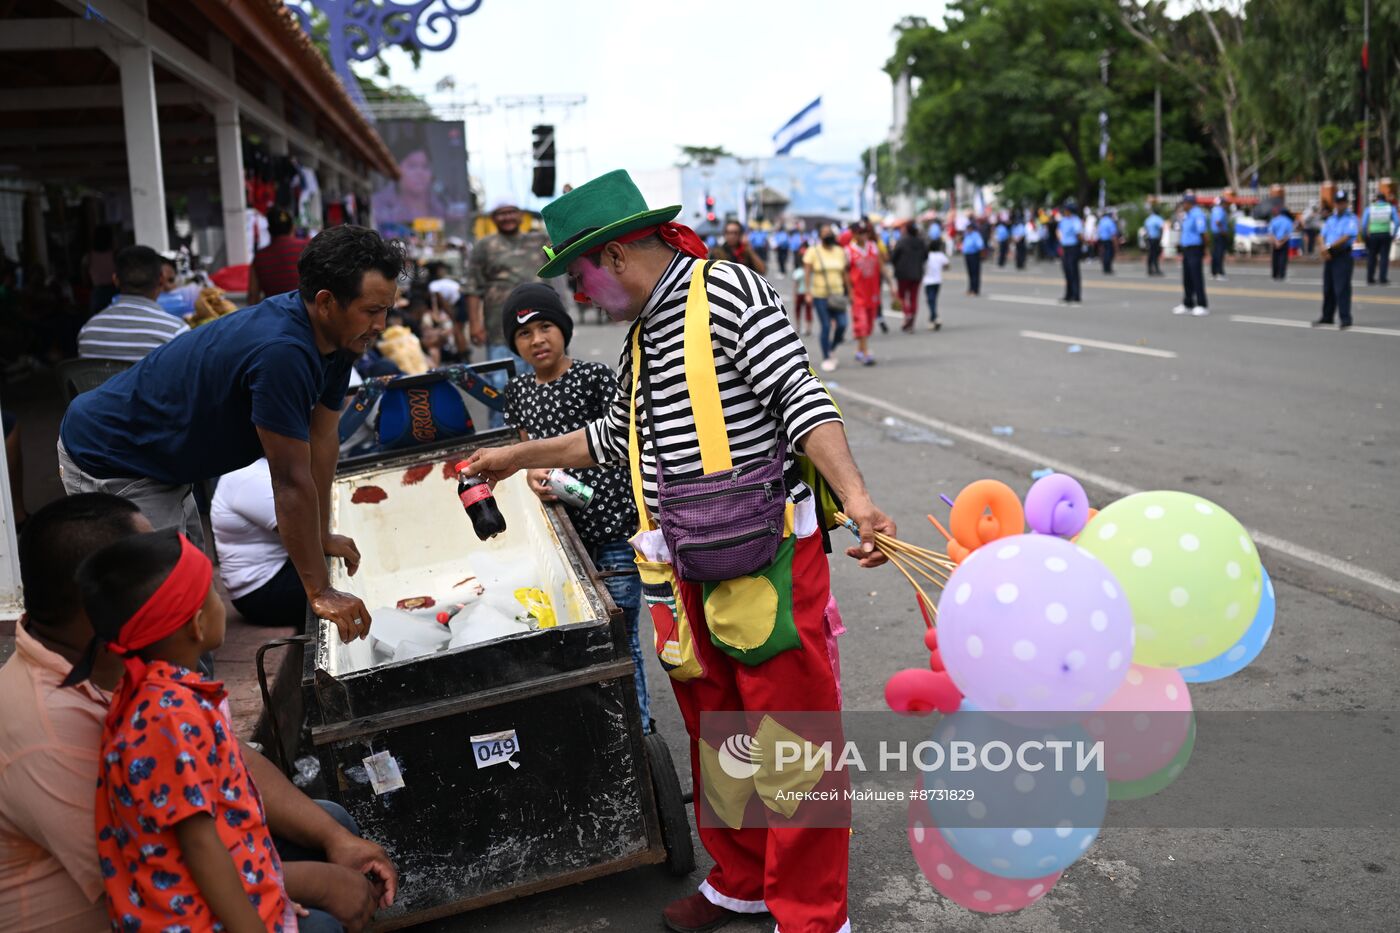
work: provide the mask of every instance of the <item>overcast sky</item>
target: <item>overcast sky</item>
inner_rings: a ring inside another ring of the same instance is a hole
[[[852,161],[867,146],[886,138],[891,118],[890,81],[881,69],[893,50],[895,24],[907,14],[936,19],[942,0],[717,0],[678,2],[674,0],[485,0],[477,12],[461,19],[457,44],[442,52],[424,54],[418,70],[401,51],[386,52],[394,82],[427,93],[446,75],[455,78],[459,97],[492,105],[492,114],[467,117],[470,169],[486,187],[487,200],[512,195],[530,204],[524,152],[530,147],[530,126],[541,121],[555,123],[560,166],[559,183],[576,183],[617,167],[640,171],[663,168],[677,161],[677,145],[721,145],[744,157],[772,155],[772,133],[819,94],[824,100],[823,135],[799,144],[793,153],[821,161]],[[588,103],[572,110],[504,109],[496,105],[500,95],[586,95]]]

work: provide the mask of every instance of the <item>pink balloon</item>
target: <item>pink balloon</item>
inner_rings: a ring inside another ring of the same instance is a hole
[[[1052,473],[1036,481],[1028,492],[1025,502],[1025,516],[1028,525],[1038,533],[1066,537],[1073,537],[1084,527],[1089,517],[1089,503],[1086,493],[1079,482],[1066,474]]]
[[[1004,538],[978,548],[949,578],[939,603],[939,653],[949,675],[972,704],[995,714],[1064,711],[1077,718],[1100,707],[1117,689],[1129,667],[1132,651],[1133,623],[1128,601],[1110,570],[1085,550],[1058,537],[1034,534]]]
[[[911,849],[923,875],[939,893],[969,910],[985,913],[1001,914],[1021,910],[1039,900],[1055,886],[1063,872],[1057,872],[1040,878],[1024,879],[1004,878],[976,868],[952,849],[934,824],[927,801],[911,799],[908,818],[908,836]]]
[[[947,714],[955,713],[961,705],[962,696],[946,673],[923,669],[905,669],[896,673],[886,682],[885,693],[887,705],[895,712],[908,715],[925,715],[935,710]]]
[[[1109,781],[1134,781],[1150,776],[1168,766],[1180,750],[1188,735],[1193,717],[1189,690],[1179,671],[1173,669],[1153,668],[1134,664],[1130,668],[1121,686],[1101,708],[1084,720],[1084,726],[1093,738],[1104,742],[1105,775]]]

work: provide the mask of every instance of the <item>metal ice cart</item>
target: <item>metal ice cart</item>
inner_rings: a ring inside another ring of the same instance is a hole
[[[476,563],[528,568],[558,615],[558,624],[396,662],[377,659],[370,641],[342,644],[333,624],[313,619],[301,673],[302,753],[315,756],[329,796],[349,810],[365,836],[383,845],[401,872],[398,901],[378,917],[376,929],[394,929],[648,864],[662,864],[679,875],[693,870],[694,858],[686,808],[670,754],[659,734],[644,734],[633,684],[633,661],[622,618],[562,509],[540,503],[519,474],[497,485],[496,496],[509,530],[488,542],[478,541],[456,497],[455,463],[479,442],[342,465],[332,491],[332,530],[354,536],[365,559],[355,580],[333,578],[333,584],[361,595],[370,608],[445,586]]]

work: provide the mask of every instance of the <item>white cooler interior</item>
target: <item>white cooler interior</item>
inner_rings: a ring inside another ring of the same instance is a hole
[[[479,540],[457,495],[457,480],[444,475],[442,461],[435,461],[427,474],[401,466],[338,477],[332,488],[331,530],[354,538],[363,558],[358,573],[350,579],[339,561],[333,564],[332,586],[361,597],[373,615],[413,597],[431,596],[437,605],[416,615],[429,622],[438,612],[465,600],[464,620],[473,605],[474,585],[479,582],[487,591],[476,599],[498,605],[512,601],[516,586],[538,587],[547,595],[560,625],[590,620],[600,615],[590,604],[539,499],[529,491],[523,471],[496,485],[494,496],[507,524],[507,532],[486,541]],[[336,646],[329,654],[328,674],[342,675],[387,662],[375,652],[368,638],[344,644],[331,633],[325,641]],[[354,501],[358,489],[362,500],[379,497],[369,486],[385,493],[381,501]],[[478,578],[454,590],[454,585],[469,577]]]

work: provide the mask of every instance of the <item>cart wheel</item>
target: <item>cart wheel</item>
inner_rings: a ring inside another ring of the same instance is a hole
[[[664,738],[655,732],[643,736],[648,766],[660,820],[662,839],[667,853],[666,868],[675,876],[685,876],[692,872],[696,864],[689,820],[672,757]]]

